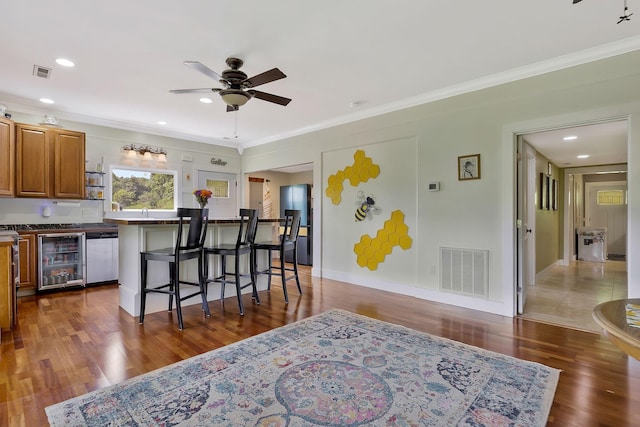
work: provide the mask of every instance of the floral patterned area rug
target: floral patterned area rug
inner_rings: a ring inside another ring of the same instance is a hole
[[[540,364],[521,360],[341,310],[332,310],[122,382],[48,407],[46,411],[52,426],[293,426],[546,426],[560,371]]]

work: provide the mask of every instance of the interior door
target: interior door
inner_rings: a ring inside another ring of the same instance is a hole
[[[517,204],[518,247],[517,266],[517,308],[518,314],[523,314],[526,301],[526,287],[535,284],[535,224],[536,166],[536,153],[534,149],[523,141],[521,137],[518,137],[517,186],[518,191]]]
[[[249,209],[257,209],[260,218],[264,218],[263,205],[263,181],[249,181]]]
[[[624,181],[610,181],[608,182],[587,182],[585,185],[585,191],[587,198],[585,201],[585,222],[588,227],[607,227],[607,254],[622,256],[626,256],[627,230],[627,183]]]

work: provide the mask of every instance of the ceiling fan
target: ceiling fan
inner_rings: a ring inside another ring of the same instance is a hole
[[[170,90],[170,92],[175,94],[213,92],[218,93],[222,99],[227,105],[227,112],[236,111],[253,97],[270,102],[285,106],[291,101],[291,99],[264,92],[253,90],[254,87],[287,77],[284,73],[277,68],[272,69],[257,75],[250,78],[240,69],[243,65],[243,61],[237,58],[227,58],[226,64],[230,67],[220,75],[198,61],[184,61],[185,65],[210,77],[219,82],[224,88],[207,88]]]
[[[617,20],[617,24],[619,24],[625,21],[630,21],[633,14],[634,13],[629,14],[628,11],[627,0],[624,0],[624,10],[622,16],[620,16],[618,22]],[[576,4],[582,1],[583,0],[572,0],[572,4]]]

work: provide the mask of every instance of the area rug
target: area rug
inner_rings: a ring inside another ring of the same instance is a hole
[[[292,426],[541,426],[546,425],[560,371],[540,364],[524,361],[341,310],[332,310],[180,362],[108,387],[47,407],[46,412],[52,426]]]

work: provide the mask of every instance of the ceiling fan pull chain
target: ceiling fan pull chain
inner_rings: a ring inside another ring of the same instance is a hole
[[[234,122],[235,120],[234,135],[234,139],[238,139],[237,131],[238,125],[238,120],[239,110],[237,110],[235,111],[235,115]]]

